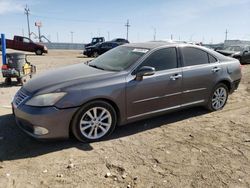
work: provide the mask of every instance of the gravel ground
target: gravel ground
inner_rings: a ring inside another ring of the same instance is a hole
[[[229,97],[228,103],[224,109],[218,112],[210,113],[202,108],[194,108],[123,126],[116,129],[112,136],[101,142],[86,144],[80,143],[72,139],[64,141],[46,142],[39,142],[27,136],[18,129],[11,114],[10,103],[19,86],[6,87],[3,83],[3,79],[0,75],[0,187],[94,187],[212,187],[250,187],[250,65],[244,65],[242,69],[243,73],[243,79],[238,90]],[[40,56],[28,54],[28,60],[37,66],[38,73],[51,69],[81,62],[89,59],[83,58],[79,51],[61,51],[51,50],[48,55]]]

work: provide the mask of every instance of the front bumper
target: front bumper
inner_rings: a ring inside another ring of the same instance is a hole
[[[65,139],[69,137],[69,128],[71,120],[73,116],[77,110],[77,108],[63,109],[58,109],[54,107],[33,107],[25,105],[21,105],[21,106],[16,108],[13,104],[12,106],[13,110],[13,113],[15,117],[17,125],[26,133],[31,136],[37,139]]]

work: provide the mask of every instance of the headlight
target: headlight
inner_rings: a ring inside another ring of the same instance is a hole
[[[44,50],[47,50],[47,48],[48,47],[44,46]]]
[[[51,93],[39,95],[35,96],[26,102],[26,105],[33,106],[41,107],[44,106],[52,106],[57,102],[63,97],[67,94],[65,92],[61,92],[59,93]]]

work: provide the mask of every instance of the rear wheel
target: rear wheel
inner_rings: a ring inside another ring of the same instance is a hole
[[[225,84],[221,83],[217,85],[216,86],[213,91],[209,100],[207,107],[210,111],[217,111],[222,109],[225,105],[227,101],[229,92],[228,89],[228,88]]]
[[[112,106],[108,103],[104,101],[93,101],[83,106],[77,113],[74,118],[72,122],[72,131],[75,137],[80,141],[85,142],[83,141],[91,142],[100,140],[105,137],[112,133],[115,128],[117,121],[117,117],[116,112]]]

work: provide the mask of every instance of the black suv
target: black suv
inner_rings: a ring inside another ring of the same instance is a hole
[[[129,41],[125,39],[121,38],[116,38],[110,41],[112,42],[116,42],[120,44],[124,44],[129,43]]]
[[[91,43],[89,43],[85,45],[85,48],[91,46],[95,45],[99,43],[105,42],[105,38],[103,37],[96,37],[92,38],[92,39]]]
[[[83,55],[86,55],[88,57],[97,57],[102,54],[122,44],[123,43],[113,42],[109,41],[111,42],[107,42],[99,43],[93,46],[90,46],[86,47],[84,51],[83,50]]]
[[[250,63],[250,46],[228,46],[223,49],[221,50],[215,50],[218,52],[226,56],[230,56],[239,60],[241,64],[243,64]]]

